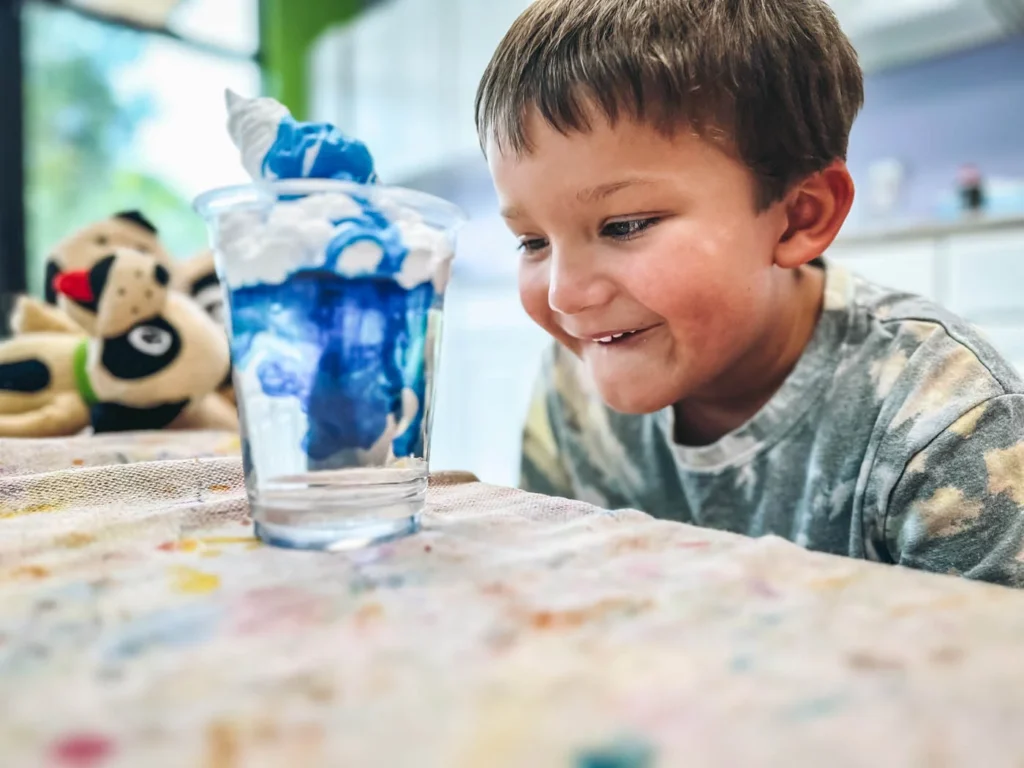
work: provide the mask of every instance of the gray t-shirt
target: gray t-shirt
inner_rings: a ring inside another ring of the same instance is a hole
[[[766,406],[748,422],[709,447],[683,447],[673,441],[673,409],[642,416],[618,414],[603,404],[578,359],[557,344],[546,358],[525,429],[522,462],[522,488],[582,500],[610,509],[637,508],[658,517],[756,536],[775,534],[807,548],[1022,587],[1024,578],[1024,381],[967,322],[923,299],[872,285],[826,260],[825,307],[814,334],[792,373]]]

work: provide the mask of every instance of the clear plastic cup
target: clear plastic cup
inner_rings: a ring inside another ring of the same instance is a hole
[[[212,190],[197,198],[195,206],[207,223],[225,295],[241,429],[245,478],[257,537],[274,545],[307,549],[349,549],[412,533],[425,503],[435,377],[440,343],[443,300],[456,231],[464,219],[458,207],[438,198],[401,188],[316,179],[293,179]],[[414,265],[389,277],[396,264]],[[442,267],[433,270],[422,267],[432,260]]]

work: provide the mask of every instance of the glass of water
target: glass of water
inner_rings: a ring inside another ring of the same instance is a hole
[[[443,299],[462,215],[456,206],[435,197],[401,188],[321,179],[293,179],[218,189],[198,197],[196,207],[207,223],[226,300],[247,490],[258,538],[275,545],[308,549],[349,549],[415,532],[426,497],[434,383],[440,343]]]

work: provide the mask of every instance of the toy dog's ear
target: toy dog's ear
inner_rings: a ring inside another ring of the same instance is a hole
[[[142,228],[155,235],[158,234],[157,228],[137,210],[123,211],[115,214],[114,218],[134,223]]]
[[[54,283],[61,271],[61,267],[52,256],[46,260],[44,283],[44,298],[47,303],[53,305],[57,304],[57,292]]]

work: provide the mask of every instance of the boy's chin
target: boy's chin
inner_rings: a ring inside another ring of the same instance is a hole
[[[640,415],[654,413],[672,405],[677,399],[672,392],[640,381],[634,380],[628,384],[620,382],[609,382],[598,379],[596,383],[601,397],[607,406],[617,412],[630,415]]]

